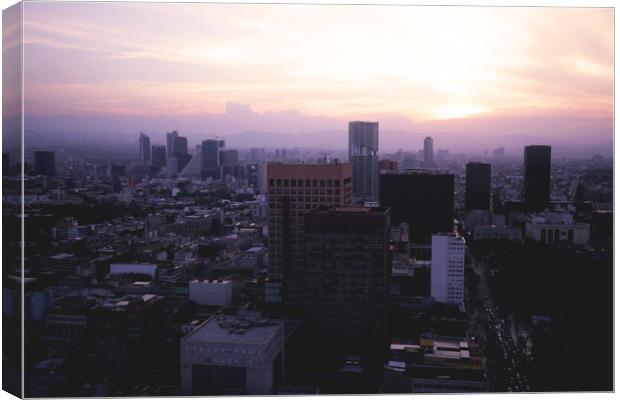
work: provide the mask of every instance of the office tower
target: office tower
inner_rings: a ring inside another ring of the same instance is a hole
[[[151,148],[150,141],[150,137],[141,132],[140,134],[139,141],[140,162],[144,165],[149,165],[151,160]]]
[[[404,222],[409,225],[411,242],[419,243],[430,243],[432,234],[453,231],[454,205],[454,175],[448,174],[434,174],[427,172],[411,172],[403,174],[381,174],[380,179],[380,204],[384,207],[391,207],[391,214],[392,224],[397,225]]]
[[[205,179],[207,178],[220,179],[220,151],[225,145],[224,141],[209,139],[202,142],[202,147],[201,151],[202,157],[202,178]]]
[[[464,266],[465,240],[456,233],[441,233],[432,235],[431,283],[431,296],[438,302],[460,305],[463,303],[464,289]]]
[[[227,175],[238,177],[239,173],[238,150],[220,150],[220,162],[221,176],[223,177]]]
[[[304,282],[304,232],[303,228],[304,214],[322,205],[327,206],[338,207],[351,204],[352,187],[351,164],[297,164],[269,163],[267,167],[268,209],[268,225],[269,275],[270,281],[266,288],[266,301],[275,303],[284,302],[291,310],[303,311]]]
[[[377,201],[378,196],[379,172],[378,149],[378,122],[368,122],[354,121],[349,123],[349,161],[352,165],[353,177],[353,202],[357,204],[362,204],[367,201]]]
[[[489,211],[490,209],[491,171],[491,165],[486,163],[470,162],[466,166],[466,182],[465,207],[467,211],[476,210],[484,210]]]
[[[165,146],[161,145],[152,145],[151,147],[152,165],[157,168],[161,168],[165,167],[167,163],[166,150]]]
[[[238,316],[213,316],[182,338],[180,344],[181,366],[181,395],[229,395],[233,394],[262,395],[272,395],[281,381],[284,370],[283,359],[285,336],[282,322],[267,320],[246,318]]]
[[[178,131],[174,130],[174,131],[166,133],[166,154],[167,156],[171,156],[174,154],[175,150],[175,142],[178,137]]]
[[[433,141],[432,137],[429,136],[424,139],[424,147],[423,151],[424,157],[424,167],[429,168],[433,166],[434,165],[433,154]]]
[[[178,156],[178,155],[183,154],[188,154],[188,142],[186,137],[177,136],[174,138],[173,145],[173,153]]]
[[[550,195],[550,177],[551,155],[551,147],[542,145],[534,145],[524,147],[524,192],[527,211],[542,211],[548,206]]]
[[[311,332],[310,336],[323,345],[332,344],[336,349],[352,352],[358,352],[375,348],[381,349],[385,345],[388,284],[388,277],[392,269],[389,247],[390,237],[390,209],[378,207],[321,207],[307,213],[304,218],[305,240],[305,313],[307,326]]]
[[[56,172],[55,157],[55,151],[34,151],[34,174],[36,175],[55,176]]]

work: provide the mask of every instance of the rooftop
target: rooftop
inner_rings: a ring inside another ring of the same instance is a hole
[[[235,317],[214,316],[210,318],[187,335],[181,340],[184,342],[208,342],[221,343],[244,344],[253,344],[262,345],[266,344],[274,338],[281,330],[282,324],[274,321],[264,320],[252,321]]]

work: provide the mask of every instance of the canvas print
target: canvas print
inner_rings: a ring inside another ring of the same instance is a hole
[[[2,388],[17,397],[84,397],[380,394],[613,391],[613,212],[614,8],[304,4],[24,1],[2,10],[2,140]]]

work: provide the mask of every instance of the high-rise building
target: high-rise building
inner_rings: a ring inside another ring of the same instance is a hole
[[[202,157],[202,178],[205,179],[207,178],[220,179],[220,150],[225,146],[225,142],[221,140],[208,139],[203,141],[201,153]]]
[[[305,317],[310,336],[322,343],[332,343],[336,348],[351,352],[358,352],[375,347],[383,348],[386,337],[386,328],[388,277],[392,269],[389,247],[390,237],[390,209],[377,207],[323,207],[310,211],[304,217],[305,242]]]
[[[487,163],[469,162],[466,166],[466,182],[465,207],[467,211],[476,210],[490,210],[491,174],[491,165]]]
[[[174,154],[175,150],[175,142],[178,137],[178,131],[174,130],[174,131],[166,133],[166,154],[167,156],[171,156]]]
[[[533,145],[524,147],[524,194],[527,211],[542,211],[549,205],[550,195],[550,181],[551,159],[551,147],[544,145]]]
[[[303,226],[304,214],[320,206],[342,207],[351,204],[352,189],[351,164],[297,164],[269,163],[267,167],[268,211],[268,222],[269,238],[268,242],[270,283],[266,288],[266,301],[271,302],[283,302],[293,310],[302,311],[304,294],[304,231]]]
[[[427,168],[433,167],[434,163],[433,156],[433,141],[432,137],[429,136],[424,139],[424,147],[423,151],[424,155],[424,167]]]
[[[238,177],[239,175],[239,163],[238,158],[239,158],[237,150],[220,150],[220,160],[221,176],[223,177],[227,175]]]
[[[167,163],[166,150],[165,146],[161,145],[152,145],[151,147],[152,165],[157,168],[161,168],[165,167]]]
[[[464,266],[465,240],[456,233],[441,233],[432,235],[431,283],[431,295],[437,302],[460,305],[463,303],[464,291]]]
[[[176,137],[173,142],[173,152],[175,155],[188,154],[188,142],[186,137],[176,136]]]
[[[454,205],[454,175],[448,174],[436,174],[425,172],[416,171],[402,174],[380,174],[380,204],[384,207],[391,207],[391,218],[394,225],[405,223],[409,224],[410,240],[417,243],[429,243],[433,234],[453,231]]]
[[[34,175],[43,175],[52,177],[56,175],[55,152],[53,151],[34,151]]]
[[[353,177],[353,199],[354,203],[361,204],[368,201],[377,201],[378,196],[379,174],[378,147],[378,122],[368,122],[354,121],[349,123],[349,161],[352,165]]]
[[[11,163],[11,157],[10,153],[6,152],[2,152],[2,160],[3,176],[6,176],[10,175]]]
[[[144,165],[149,165],[151,160],[151,148],[150,141],[150,137],[141,132],[140,134],[139,141],[140,162]]]

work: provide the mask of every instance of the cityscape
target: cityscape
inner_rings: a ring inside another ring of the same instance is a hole
[[[251,107],[229,96],[223,113],[179,114],[170,122],[158,95],[141,103],[135,87],[123,76],[129,102],[116,101],[115,80],[94,81],[89,89],[62,79],[89,79],[86,72],[67,78],[75,65],[60,68],[57,58],[47,66],[8,59],[14,26],[24,25],[24,51],[35,59],[63,54],[83,63],[79,50],[98,58],[75,43],[54,47],[62,29],[48,28],[59,34],[43,41],[40,15],[102,18],[101,27],[115,24],[105,16],[117,9],[144,12],[146,26],[177,11],[165,3],[32,3],[3,10],[3,68],[26,80],[23,110],[16,106],[10,94],[22,90],[20,80],[3,80],[4,96],[2,172],[3,188],[3,390],[19,397],[88,397],[482,393],[493,392],[613,392],[613,322],[613,152],[613,9],[574,10],[551,15],[551,25],[579,15],[592,38],[604,20],[610,46],[597,48],[611,64],[611,76],[594,69],[594,60],[581,60],[605,87],[584,92],[580,118],[542,116],[556,100],[518,117],[540,130],[497,133],[496,117],[479,116],[482,110],[459,107],[421,124],[408,125],[386,110],[342,109],[318,118],[312,109],[265,111],[256,100]],[[258,18],[261,33],[271,11],[312,20],[311,8],[334,20],[341,7],[196,4],[177,5],[179,14],[209,10],[265,10],[265,21]],[[132,54],[131,45],[96,39],[96,28],[79,40],[106,49],[96,63],[134,62],[132,57],[109,56],[113,44]],[[291,92],[265,89],[265,105],[299,101]],[[500,8],[497,17],[522,15],[523,9]],[[545,99],[570,95],[548,89]],[[488,9],[472,7],[485,22]],[[153,114],[118,111],[154,108]],[[253,98],[252,89],[233,89]],[[86,109],[92,105],[102,109],[97,115]],[[576,72],[567,75],[587,86]],[[471,133],[471,118],[481,118]],[[352,14],[365,7],[348,6]],[[193,98],[182,97],[188,108]]]

